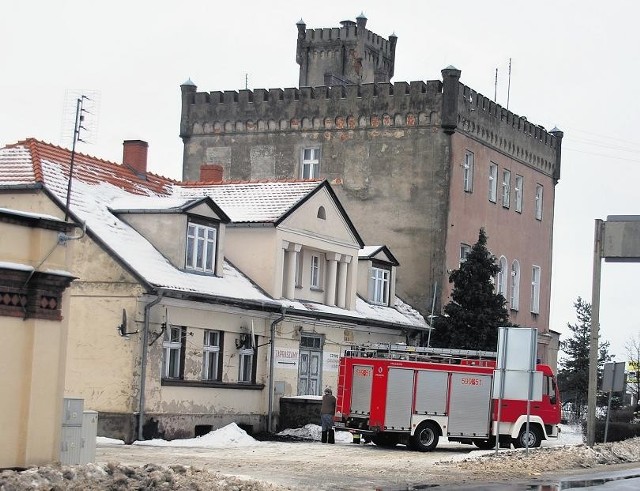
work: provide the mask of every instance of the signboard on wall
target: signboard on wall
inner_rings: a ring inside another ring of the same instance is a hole
[[[334,353],[323,351],[323,371],[328,372],[338,372],[339,362],[340,357],[338,353]]]
[[[276,368],[285,369],[298,370],[299,356],[299,350],[290,348],[274,348],[274,359]]]

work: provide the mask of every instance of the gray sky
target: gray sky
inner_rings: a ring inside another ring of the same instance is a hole
[[[640,86],[637,33],[640,4],[636,0],[508,1],[345,1],[301,2],[292,0],[227,2],[192,0],[188,2],[131,1],[25,0],[0,3],[0,142],[2,146],[30,137],[65,146],[72,132],[76,93],[94,95],[99,104],[86,121],[88,143],[78,143],[78,151],[120,163],[124,139],[142,139],[149,142],[149,170],[173,178],[181,178],[182,143],[179,137],[180,84],[191,77],[201,91],[244,89],[247,78],[249,88],[297,87],[299,66],[295,63],[296,23],[302,17],[309,27],[338,27],[341,20],[352,19],[364,11],[370,30],[383,36],[398,35],[394,81],[441,79],[440,70],[450,64],[462,70],[461,82],[493,99],[496,67],[498,71],[497,102],[506,106],[509,58],[513,61],[508,109],[549,130],[556,126],[565,132],[561,179],[556,189],[551,317],[550,328],[567,335],[566,323],[575,321],[573,303],[579,295],[590,302],[594,219],[619,214],[640,215],[638,188],[640,181],[640,102],[634,91]],[[639,294],[640,264],[603,264],[601,304],[601,332],[619,361],[625,359],[624,343],[633,335],[640,336]]]

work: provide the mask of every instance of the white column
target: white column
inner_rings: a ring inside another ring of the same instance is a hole
[[[351,256],[347,256],[343,255],[340,260],[338,264],[337,296],[337,306],[341,308],[345,308],[348,302],[346,297],[347,285],[347,268],[348,264],[351,260]]]
[[[342,255],[335,253],[326,253],[327,267],[327,271],[325,287],[325,304],[331,306],[335,306],[336,291],[337,263]]]
[[[284,241],[285,257],[285,266],[286,276],[284,279],[284,297],[290,299],[294,299],[295,292],[296,270],[296,261],[298,252],[301,250],[301,246],[302,245]]]

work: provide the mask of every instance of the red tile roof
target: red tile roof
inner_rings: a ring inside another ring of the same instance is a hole
[[[7,145],[0,156],[0,182],[15,184],[46,184],[42,164],[45,160],[59,165],[64,175],[68,179],[71,156],[70,150],[32,138],[28,138],[15,144]],[[130,167],[76,152],[74,158],[74,178],[89,184],[105,182],[134,194],[146,194],[150,191],[157,194],[170,194],[172,185],[177,181],[148,172],[143,175],[138,174]]]

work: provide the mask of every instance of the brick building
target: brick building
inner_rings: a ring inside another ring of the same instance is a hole
[[[338,29],[308,29],[302,20],[297,25],[296,61],[300,66],[299,88],[200,92],[191,80],[182,85],[180,135],[184,143],[183,179],[198,180],[201,164],[222,164],[225,179],[302,178],[328,178],[367,242],[388,244],[401,265],[397,280],[397,295],[429,315],[434,297],[437,313],[448,300],[451,288],[447,272],[458,267],[482,226],[487,230],[489,248],[503,267],[495,286],[506,297],[513,323],[539,328],[539,357],[554,365],[557,341],[549,330],[549,316],[555,186],[560,176],[562,131],[548,130],[510,111],[460,82],[461,70],[451,66],[442,70],[442,79],[392,83],[397,38],[393,35],[386,39],[366,29],[367,19],[362,15],[355,21],[344,21]]]

